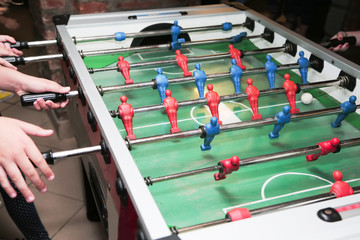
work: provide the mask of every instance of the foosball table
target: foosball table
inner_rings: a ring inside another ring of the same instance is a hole
[[[55,18],[58,45],[62,52],[54,57],[63,59],[65,73],[73,90],[68,94],[55,94],[51,93],[22,96],[24,106],[39,97],[61,101],[71,97],[69,112],[81,148],[65,153],[50,153],[53,159],[83,154],[83,163],[100,216],[109,233],[109,239],[312,239],[358,239],[360,174],[359,147],[360,112],[356,103],[360,90],[360,67],[353,63],[260,15],[239,5],[211,5],[203,6],[84,15],[59,16]],[[25,57],[22,62],[33,60]]]

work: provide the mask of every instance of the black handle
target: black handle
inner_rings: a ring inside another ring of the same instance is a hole
[[[50,100],[51,100],[54,102],[62,102],[67,100],[67,96],[66,94],[50,92],[46,92],[44,93],[39,93],[27,94],[20,96],[21,104],[23,106],[31,106],[37,99],[41,98],[45,100],[45,101]]]
[[[15,66],[20,65],[25,65],[25,58],[22,56],[17,57],[15,56],[9,56],[5,57],[0,57],[3,59],[7,61],[13,65]]]
[[[16,43],[6,42],[4,42],[9,44],[11,48],[15,48],[19,50],[25,49],[29,49],[29,46],[27,41],[20,41],[22,42],[17,41]]]
[[[344,37],[341,41],[337,39],[336,38],[331,40],[325,44],[323,45],[327,48],[333,47],[337,47],[339,45],[344,45],[345,43],[349,43],[349,46],[354,46],[356,43],[356,39],[357,41],[356,37],[352,36],[350,37]]]
[[[42,152],[42,154],[44,158],[48,164],[53,165],[54,163],[53,152],[51,149],[46,152]]]

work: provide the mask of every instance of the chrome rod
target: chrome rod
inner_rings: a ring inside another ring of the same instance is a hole
[[[257,156],[241,159],[240,158],[239,165],[240,167],[277,160],[292,158],[306,155],[320,153],[322,148],[318,145],[313,145],[315,146],[310,146],[291,150],[274,153]],[[154,178],[148,177],[144,178],[147,185],[151,185],[154,183],[193,175],[211,171],[215,171],[221,169],[221,165],[220,164],[210,167],[194,170],[172,174],[165,176]],[[351,147],[355,146],[360,145],[360,138],[351,139],[340,141],[340,147],[343,148]]]
[[[215,171],[220,169],[220,166],[214,166],[210,167],[194,170],[180,173],[164,176],[151,179],[149,179],[151,182],[151,184],[164,181],[170,180],[172,179],[184,177],[198,174],[211,171]]]
[[[50,55],[35,56],[31,57],[24,57],[25,64],[26,63],[35,62],[39,62],[51,60],[58,59],[63,59],[63,54],[54,54]]]
[[[49,40],[37,41],[33,41],[27,42],[27,45],[30,47],[40,47],[44,46],[55,45],[57,44],[57,40],[55,39],[53,40]]]
[[[174,58],[170,59],[164,60],[145,62],[133,63],[130,63],[130,68],[142,67],[153,66],[167,65],[176,64],[177,60]],[[225,57],[230,57],[231,54],[227,52],[223,53],[221,53],[204,55],[192,57],[188,57],[188,62],[193,62],[201,60],[212,60],[221,59]],[[243,51],[243,56],[254,55],[256,54],[269,53],[284,51],[285,51],[286,47],[282,46],[284,47],[278,47],[262,49],[247,51]],[[105,71],[118,70],[118,66],[114,66],[112,67],[99,68],[97,69],[89,68],[89,73],[93,73]]]
[[[70,150],[62,151],[58,152],[54,152],[52,155],[54,159],[58,159],[70,157],[82,155],[101,151],[101,147],[100,145],[96,145],[96,146],[87,147]]]
[[[201,129],[196,129],[194,130],[190,130],[182,132],[171,134],[166,134],[154,136],[132,140],[127,139],[127,144],[130,149],[132,145],[146,143],[160,141],[174,138],[185,137],[203,134]],[[257,120],[252,120],[236,123],[220,125],[220,129],[222,131],[237,130],[244,129],[252,127],[256,127],[276,123],[277,121],[276,117],[269,118],[265,118]],[[331,108],[316,110],[294,114],[291,115],[291,119],[294,120],[302,119],[306,118],[319,117],[328,115],[342,112],[342,107],[334,107]],[[360,108],[360,105],[357,105],[357,108]]]
[[[86,51],[81,50],[79,52],[82,58],[90,56],[94,56],[108,54],[113,54],[123,52],[143,52],[148,51],[167,50],[171,50],[171,48],[170,44],[159,44],[157,45],[153,45],[137,47],[126,47],[111,49],[98,50]],[[225,42],[229,42],[230,44],[233,38],[232,37],[230,38],[213,39],[207,40],[190,41],[181,44],[182,48],[186,48],[192,46],[202,45],[209,44],[215,44]],[[248,36],[242,38],[246,39],[259,38],[263,36],[264,35],[256,35],[252,36]]]
[[[172,33],[170,28],[165,30],[147,31],[142,32],[130,33],[125,33],[125,37],[128,38],[139,38],[148,37],[159,36],[168,35]],[[181,33],[186,33],[203,31],[218,30],[223,28],[223,26],[221,25],[212,25],[214,26],[195,27],[191,28],[187,28],[181,29]],[[94,36],[86,37],[74,37],[72,38],[76,39],[76,43],[88,41],[106,40],[115,38],[115,34],[111,34],[113,35]],[[236,24],[232,25],[232,28],[237,27],[241,27],[245,24]]]

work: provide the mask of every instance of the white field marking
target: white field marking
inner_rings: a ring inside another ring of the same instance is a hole
[[[194,117],[193,113],[196,107],[193,107],[190,112],[190,114],[191,118],[184,119],[180,120],[177,121],[179,122],[190,121],[194,121],[199,124],[201,125],[205,125],[204,124],[198,121],[197,120],[197,119],[201,119],[213,116],[211,115],[212,114],[199,117]],[[223,103],[227,103],[228,102],[238,104],[243,106],[247,108],[245,109],[244,109],[232,112],[234,113],[238,113],[248,111],[253,111],[249,107],[241,103],[236,102],[232,101],[227,101]],[[132,128],[135,129],[140,129],[144,128],[157,126],[169,124],[169,122],[165,122],[161,123],[146,125]],[[269,108],[283,105],[287,105],[287,103],[282,103],[284,104],[267,105],[269,106],[259,107],[260,108]],[[122,129],[118,131],[121,132],[125,131],[125,129]],[[300,102],[299,100],[298,102]]]
[[[276,199],[282,198],[298,194],[306,192],[314,191],[320,189],[329,188],[333,185],[331,184],[327,185],[325,185],[320,187],[312,188],[300,191],[298,191],[274,197],[263,199],[255,201],[242,204],[225,208],[222,209],[225,214],[230,210],[235,208],[239,208],[249,206],[260,203],[270,201]],[[353,179],[345,181],[345,182],[349,183],[353,182],[360,181],[360,178],[355,178],[357,179]]]
[[[196,105],[194,108],[193,106],[190,112],[191,119],[195,121],[197,123],[201,125],[204,125],[198,121],[197,122],[197,118],[193,116],[195,115],[193,114],[195,109],[196,109]]]
[[[323,178],[316,175],[304,173],[290,172],[285,172],[287,173],[283,173],[273,176],[266,181],[265,182],[262,187],[261,189],[261,193],[262,199],[266,199],[265,194],[265,189],[268,184],[273,180],[279,177],[287,175],[300,175],[313,177],[321,180],[326,182],[330,184],[332,184],[332,182],[328,180]]]
[[[219,117],[223,124],[228,124],[241,122],[241,119],[238,118],[234,113],[234,112],[229,109],[224,103],[220,103],[219,106],[218,110],[219,112]],[[210,114],[211,113],[210,108],[206,105],[204,105],[204,106]]]
[[[239,102],[232,101],[228,101],[228,102],[240,105],[246,108],[246,109],[235,111],[232,113],[236,113],[246,111],[251,111],[253,113],[252,109],[244,104]]]

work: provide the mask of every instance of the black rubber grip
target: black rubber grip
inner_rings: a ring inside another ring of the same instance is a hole
[[[13,65],[15,66],[20,65],[25,65],[25,60],[23,56],[15,57],[17,56],[9,56],[5,57],[0,57],[3,59],[7,61]]]
[[[349,43],[349,46],[354,46],[356,43],[356,37],[350,36],[352,37],[344,37],[343,40],[333,39],[326,43],[325,47],[328,48],[333,47],[337,47],[339,45],[344,45],[346,42]]]
[[[42,154],[44,158],[48,164],[53,165],[54,163],[53,152],[51,149],[46,152],[42,152]]]
[[[27,94],[20,96],[21,104],[23,106],[31,106],[37,99],[41,98],[45,100],[45,101],[50,100],[51,100],[54,102],[59,102],[66,101],[67,99],[67,95],[65,94],[50,92],[44,92],[46,93],[41,93]]]
[[[5,42],[9,44],[11,48],[15,48],[19,50],[26,49],[30,48],[29,47],[28,42],[26,41],[19,42],[19,41],[15,43]]]

